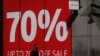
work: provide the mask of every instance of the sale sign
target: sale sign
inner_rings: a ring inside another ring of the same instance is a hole
[[[72,29],[67,22],[70,20],[71,11],[69,9],[69,0],[4,0],[4,18],[3,20],[4,24],[4,28],[3,32],[4,40],[3,39],[4,47],[4,56],[72,56]]]

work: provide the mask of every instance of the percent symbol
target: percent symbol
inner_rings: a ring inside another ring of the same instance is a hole
[[[61,21],[57,23],[57,21],[61,12],[61,9],[57,9],[51,22],[51,25],[50,22],[50,15],[48,11],[47,10],[42,10],[39,15],[42,15],[38,17],[39,21],[39,25],[41,29],[47,29],[47,28],[49,25],[50,23],[50,26],[47,32],[45,37],[45,41],[48,42],[49,41],[55,27],[56,27],[55,33],[56,33],[57,40],[60,41],[65,41],[68,35],[67,27],[65,26],[67,26],[65,21]],[[42,19],[44,13],[45,17],[45,24],[42,22],[42,21],[43,17]],[[60,30],[62,26],[63,30],[63,35],[60,34]],[[43,12],[45,11],[45,13]],[[45,27],[43,26],[45,25]],[[57,24],[57,25],[56,26],[56,24]]]

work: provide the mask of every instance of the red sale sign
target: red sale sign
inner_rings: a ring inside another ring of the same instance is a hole
[[[4,40],[4,56],[35,56],[36,53],[37,55],[38,56],[72,56],[72,46],[71,42],[72,36],[72,31],[71,27],[69,28],[67,23],[70,19],[69,16],[71,15],[71,11],[69,9],[69,5],[68,5],[69,0],[4,0],[4,20],[3,18],[4,24],[4,28],[3,32]],[[33,52],[36,51],[38,52]]]

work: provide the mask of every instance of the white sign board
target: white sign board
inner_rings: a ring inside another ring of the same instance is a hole
[[[69,9],[72,10],[79,10],[79,1],[69,1]]]

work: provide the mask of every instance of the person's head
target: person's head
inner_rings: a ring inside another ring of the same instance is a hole
[[[38,50],[38,45],[36,44],[34,44],[34,49],[37,50]]]

